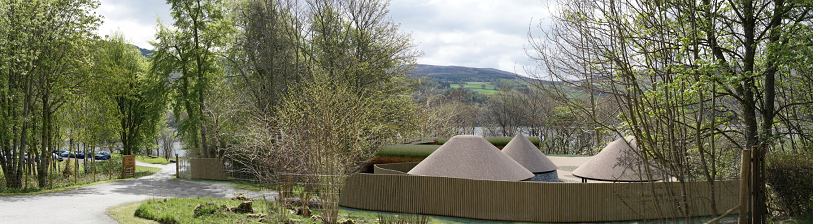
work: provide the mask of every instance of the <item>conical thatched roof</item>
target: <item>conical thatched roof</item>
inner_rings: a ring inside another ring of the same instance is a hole
[[[502,150],[502,152],[514,160],[533,173],[543,173],[557,170],[557,166],[553,162],[522,134],[517,134]]]
[[[461,135],[453,137],[407,173],[411,175],[436,176],[460,178],[488,180],[515,181],[525,180],[533,177],[535,175],[529,171],[495,147],[482,137],[469,135]]]
[[[634,150],[637,150],[636,142],[634,136],[629,136],[624,139],[619,139],[610,143],[598,154],[572,172],[574,176],[588,179],[608,181],[650,181],[645,174],[646,170],[641,164]],[[653,173],[653,181],[662,179],[663,178]],[[653,169],[649,169],[653,172],[657,172]]]

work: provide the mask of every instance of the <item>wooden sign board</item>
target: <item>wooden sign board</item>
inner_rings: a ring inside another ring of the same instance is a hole
[[[135,165],[135,155],[126,155],[123,159],[122,179],[123,178],[127,178],[134,177]]]

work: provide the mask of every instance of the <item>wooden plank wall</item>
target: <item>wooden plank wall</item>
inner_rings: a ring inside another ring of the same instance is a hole
[[[221,159],[213,158],[190,158],[190,164],[191,178],[194,179],[220,180],[228,180],[226,173],[223,168],[223,163]]]
[[[693,216],[713,216],[709,201],[711,191],[707,182],[677,183],[559,183],[491,181],[438,177],[403,175],[357,174],[348,178],[340,197],[340,205],[353,208],[392,212],[449,216],[479,219],[529,222],[598,222],[653,219],[683,217],[677,206],[683,199],[689,203],[688,215]],[[717,181],[715,185],[715,194],[718,212],[723,213],[737,205],[738,181]]]

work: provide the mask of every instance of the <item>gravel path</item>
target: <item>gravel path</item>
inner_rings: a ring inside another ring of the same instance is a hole
[[[118,223],[104,213],[108,208],[131,202],[154,198],[177,197],[232,197],[237,194],[244,193],[251,198],[257,198],[263,195],[270,199],[277,195],[273,192],[256,192],[234,189],[227,184],[215,183],[203,183],[171,178],[175,171],[175,164],[160,165],[141,163],[137,165],[163,168],[159,173],[133,180],[128,180],[85,187],[63,192],[33,195],[0,196],[0,223],[57,223],[61,224],[78,223]]]

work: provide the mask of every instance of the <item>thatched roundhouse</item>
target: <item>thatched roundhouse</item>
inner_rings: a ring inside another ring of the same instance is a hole
[[[453,137],[408,172],[411,175],[434,176],[473,179],[507,181],[517,181],[528,180],[535,176],[529,171],[495,147],[482,137],[470,135],[459,135]]]
[[[649,172],[642,163],[642,161],[636,153],[637,148],[634,136],[628,136],[625,138],[621,138],[608,144],[601,152],[594,156],[588,161],[573,171],[572,174],[577,177],[584,179],[606,181],[639,182],[644,182],[661,180],[663,178],[656,174],[654,169],[650,166]],[[651,180],[646,174],[647,172],[653,173]]]
[[[502,152],[520,164],[535,175],[530,181],[555,182],[559,182],[558,176],[557,167],[553,162],[522,134],[517,134],[502,150]]]

